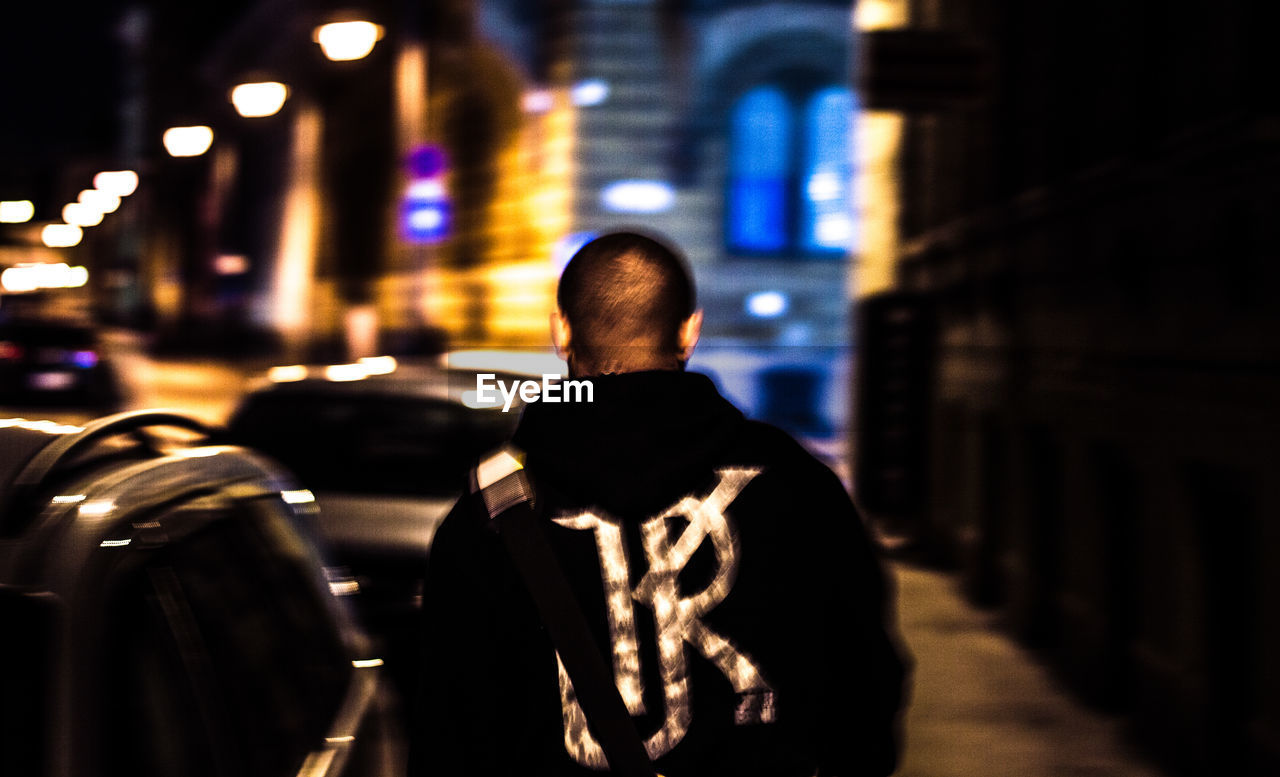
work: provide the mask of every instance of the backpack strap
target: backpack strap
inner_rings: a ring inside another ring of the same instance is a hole
[[[657,777],[648,754],[613,680],[612,674],[592,636],[582,610],[552,549],[533,506],[535,493],[524,464],[524,453],[509,444],[483,458],[471,474],[472,493],[478,493],[490,518],[490,526],[498,533],[533,600],[557,650],[592,730],[605,754],[612,774],[628,777]]]

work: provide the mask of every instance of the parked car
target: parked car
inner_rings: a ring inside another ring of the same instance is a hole
[[[114,367],[102,348],[96,331],[91,325],[77,321],[41,318],[14,318],[0,321],[0,405],[15,407],[32,407],[84,408],[95,416],[115,411],[121,407],[123,395]]]
[[[260,450],[292,471],[317,497],[319,534],[332,559],[343,566],[361,589],[359,604],[365,627],[376,640],[401,699],[415,687],[414,663],[420,638],[418,618],[425,562],[435,530],[466,487],[468,471],[480,455],[508,440],[518,419],[519,403],[503,413],[502,403],[486,406],[474,397],[478,367],[406,366],[391,364],[363,375],[357,365],[282,368],[271,373],[275,379],[247,393],[230,416],[226,433],[228,442]],[[506,381],[527,378],[528,374],[494,373]]]
[[[373,709],[379,663],[340,595],[352,591],[322,560],[311,535],[312,497],[280,466],[245,448],[209,444],[208,430],[197,420],[173,413],[140,411],[105,417],[82,427],[17,419],[0,420],[0,690],[0,774],[36,777],[241,775],[257,777],[355,774],[366,759],[358,746],[376,731]]]

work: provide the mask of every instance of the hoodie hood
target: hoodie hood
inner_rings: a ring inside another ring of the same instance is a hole
[[[650,371],[590,377],[594,393],[592,403],[532,403],[525,407],[513,442],[527,453],[528,468],[540,485],[576,495],[575,501],[598,505],[616,515],[643,515],[665,506],[703,481],[731,446],[744,424],[743,414],[722,397],[706,375],[677,371]]]

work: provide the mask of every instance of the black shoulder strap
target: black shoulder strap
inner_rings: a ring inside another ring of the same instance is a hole
[[[530,593],[564,665],[591,728],[607,758],[612,774],[628,777],[655,777],[655,772],[638,733],[617,690],[610,671],[590,633],[584,616],[533,509],[534,491],[523,466],[523,453],[511,445],[485,457],[472,473],[472,491],[479,493],[492,522]]]

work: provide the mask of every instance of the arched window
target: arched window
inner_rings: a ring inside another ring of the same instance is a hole
[[[782,91],[774,87],[757,87],[744,95],[733,109],[730,130],[730,174],[728,188],[728,241],[731,248],[749,252],[765,252],[783,250],[789,243],[790,227],[788,193],[793,166],[793,116],[790,104]]]
[[[856,106],[851,90],[836,85],[795,93],[774,85],[760,85],[744,93],[733,106],[730,115],[728,173],[726,191],[726,240],[729,251],[749,255],[794,256],[842,256],[852,248],[856,228],[851,198],[852,164],[851,127]]]
[[[854,235],[854,221],[850,191],[852,180],[852,150],[851,125],[855,107],[852,94],[847,88],[830,87],[814,93],[808,100],[804,110],[806,134],[800,237],[803,248],[816,252],[845,252],[852,248]]]

